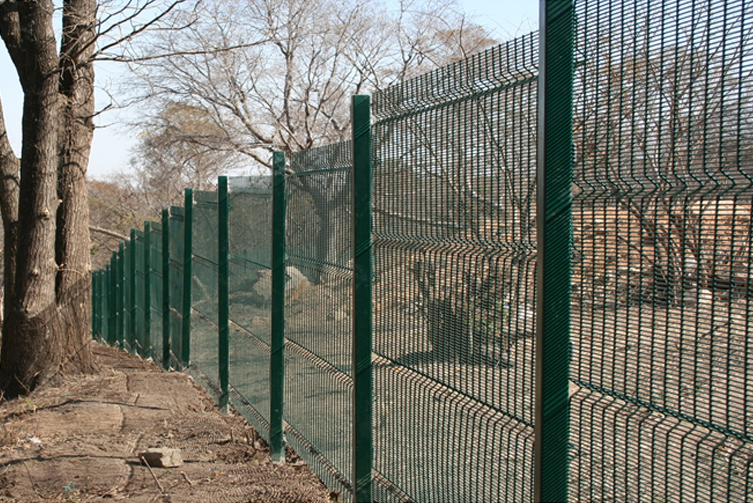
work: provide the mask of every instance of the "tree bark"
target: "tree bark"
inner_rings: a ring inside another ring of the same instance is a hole
[[[16,275],[12,295],[7,296],[7,316],[4,321],[2,348],[0,355],[0,386],[7,397],[27,393],[46,377],[48,369],[54,369],[59,358],[59,334],[54,333],[51,323],[55,313],[55,279],[57,271],[54,249],[55,237],[55,213],[57,205],[57,190],[58,138],[60,113],[58,101],[58,60],[52,21],[54,7],[51,0],[34,2],[17,2],[18,44],[16,48],[22,55],[12,54],[24,92],[22,129],[23,139],[20,174]]]
[[[62,362],[67,370],[78,372],[91,370],[92,358],[88,345],[91,314],[90,283],[91,258],[90,250],[88,191],[86,176],[94,128],[94,71],[92,59],[94,48],[97,0],[67,0],[64,4],[60,67],[61,134],[60,162],[58,172],[58,194],[60,205],[57,212],[56,241],[56,260],[58,267],[56,286],[56,299],[64,335]]]
[[[65,0],[63,10],[63,28],[60,55],[57,50],[53,27],[53,0],[39,0],[35,2],[6,2],[0,14],[0,32],[17,69],[24,95],[22,130],[23,142],[18,190],[16,247],[6,247],[6,258],[15,264],[15,276],[11,270],[11,290],[6,283],[6,302],[0,363],[0,386],[6,398],[28,393],[62,369],[73,372],[86,371],[93,367],[89,345],[90,299],[90,266],[86,172],[93,133],[93,69],[91,61],[96,24],[96,0]],[[3,191],[13,195],[13,160],[2,159]],[[0,204],[7,236],[8,223],[13,224],[13,198]]]
[[[14,251],[17,246],[18,224],[19,186],[20,182],[19,175],[20,161],[16,156],[8,139],[3,112],[0,103],[0,211],[4,233],[3,238],[3,279],[4,287],[9,292],[13,292],[15,281],[16,255]],[[2,319],[7,318],[5,310],[11,303],[6,301],[3,305]]]

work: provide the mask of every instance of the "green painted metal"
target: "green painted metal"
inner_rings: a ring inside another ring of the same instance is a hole
[[[192,292],[191,297],[192,318],[191,339],[191,370],[196,372],[217,399],[222,395],[221,386],[219,358],[220,353],[219,274],[220,264],[218,230],[219,224],[218,191],[194,191],[193,224]]]
[[[91,331],[92,339],[96,339],[97,330],[98,296],[97,273],[96,271],[90,271],[91,295],[91,301],[92,305],[91,308],[92,312],[91,323]]]
[[[147,358],[152,356],[151,331],[151,312],[152,314],[151,304],[151,222],[147,220],[144,224],[144,256],[143,260],[144,266],[144,279],[143,283],[144,293],[144,299],[143,312],[144,320],[143,343],[141,349],[141,356]]]
[[[92,289],[93,313],[92,336],[93,339],[97,340],[101,338],[101,302],[102,288],[101,281],[102,273],[101,269],[96,271],[92,271]]]
[[[104,338],[105,342],[109,344],[113,344],[113,334],[115,330],[115,317],[117,312],[114,305],[115,294],[114,289],[115,291],[113,268],[113,260],[111,259],[106,266],[106,301],[107,305],[106,332]]]
[[[163,352],[162,356],[163,366],[164,370],[169,370],[171,366],[171,328],[170,293],[170,233],[169,210],[163,207],[162,214],[162,298],[162,328]]]
[[[273,173],[272,252],[272,293],[270,376],[270,451],[271,459],[276,462],[284,462],[285,458],[283,422],[284,414],[285,342],[285,273],[286,200],[285,193],[286,189],[285,156],[283,152],[275,152],[273,156]]]
[[[118,305],[119,309],[118,336],[117,342],[121,348],[126,348],[125,341],[127,327],[127,321],[129,316],[128,309],[128,299],[126,285],[126,270],[125,266],[127,258],[125,251],[125,244],[122,240],[119,245],[117,264],[118,284]]]
[[[353,155],[352,140],[287,154],[290,174],[286,182],[286,277],[286,357],[285,406],[286,440],[314,470],[329,488],[352,497],[353,491],[353,360],[352,345],[353,247],[352,226]],[[320,400],[307,400],[315,394]]]
[[[372,329],[372,289],[373,267],[372,244],[372,164],[370,96],[358,95],[352,97],[353,160],[353,255],[354,273],[353,300],[353,340],[352,345],[353,357],[353,473],[354,501],[359,502],[372,502],[373,434],[372,422],[373,408]]]
[[[97,271],[98,279],[98,309],[97,336],[99,341],[104,341],[107,328],[107,316],[109,313],[107,302],[108,297],[107,282],[107,266]]]
[[[182,362],[181,355],[183,351],[183,334],[186,322],[182,315],[185,303],[185,274],[183,266],[185,259],[185,211],[183,207],[177,206],[169,206],[169,228],[168,232],[169,240],[168,260],[169,266],[169,297],[171,326],[170,330],[171,340],[170,351],[176,368],[181,369],[185,368]]]
[[[219,408],[225,413],[229,412],[229,225],[228,181],[226,175],[218,178],[218,293],[218,315],[219,355],[218,359],[220,386]]]
[[[753,424],[749,418],[753,250],[753,50],[753,8],[741,0],[694,2],[687,0],[551,0],[542,2],[542,31],[527,35],[374,93],[369,122],[365,97],[354,98],[354,140],[274,156],[274,179],[255,174],[223,196],[207,191],[186,192],[185,234],[182,209],[171,213],[173,351],[194,322],[192,356],[187,336],[178,356],[224,406],[229,390],[237,407],[272,444],[271,458],[280,462],[287,441],[333,491],[346,492],[354,501],[747,501],[753,499]],[[119,343],[127,283],[119,272],[130,250],[93,276],[93,332],[112,345]],[[228,199],[229,254],[218,246],[218,199]],[[362,167],[370,154],[371,184]],[[364,147],[371,121],[372,147]]]
[[[136,293],[136,307],[137,311],[136,322],[134,337],[134,343],[132,349],[135,353],[141,354],[143,348],[144,338],[144,319],[145,299],[144,279],[145,275],[144,266],[144,234],[143,230],[136,230],[135,235],[136,274],[136,282],[134,286]]]
[[[535,414],[534,502],[564,501],[568,500],[569,392],[571,255],[572,251],[572,168],[573,11],[573,0],[541,0],[540,5],[540,43],[538,131],[537,216],[537,280]]]
[[[131,324],[133,307],[131,303],[131,294],[132,290],[131,279],[131,251],[130,242],[127,240],[123,242],[123,254],[121,258],[123,270],[122,286],[123,302],[123,324],[122,347],[125,351],[130,351],[130,336],[132,328]]]
[[[136,237],[136,229],[131,229],[130,234],[130,240],[128,244],[129,256],[129,282],[130,286],[129,291],[129,331],[127,336],[128,346],[132,352],[135,346],[137,326],[137,260]]]
[[[180,360],[183,366],[187,368],[190,364],[191,352],[191,303],[192,281],[193,239],[193,189],[187,188],[184,195],[184,246],[183,269],[183,293],[182,316],[182,334],[181,355],[176,355]]]

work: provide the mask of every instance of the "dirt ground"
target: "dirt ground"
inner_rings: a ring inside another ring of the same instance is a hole
[[[100,502],[125,500],[131,502],[305,502],[337,501],[338,495],[328,491],[306,465],[290,453],[285,465],[270,463],[267,447],[260,442],[252,428],[238,414],[222,415],[206,393],[184,373],[163,372],[152,363],[113,348],[92,344],[101,371],[94,375],[61,377],[27,396],[0,404],[0,502]],[[185,464],[176,468],[151,468],[140,462],[137,453],[155,447],[179,448]]]

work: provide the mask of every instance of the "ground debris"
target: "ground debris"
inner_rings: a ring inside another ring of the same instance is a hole
[[[307,467],[277,465],[270,462],[268,448],[256,440],[256,433],[237,413],[221,414],[201,388],[184,374],[163,372],[154,363],[116,349],[94,344],[93,349],[100,368],[99,373],[88,376],[70,376],[51,387],[40,389],[21,400],[0,403],[0,467],[0,502],[32,503],[66,501],[89,502],[127,501],[137,503],[168,500],[174,503],[192,503],[198,501],[249,502],[326,502],[330,493]],[[180,470],[165,469],[166,466],[181,466]]]
[[[145,461],[150,467],[172,468],[181,466],[183,462],[180,449],[170,448],[151,448],[139,453],[139,458]]]

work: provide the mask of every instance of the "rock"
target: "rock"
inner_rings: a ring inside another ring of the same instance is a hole
[[[294,301],[299,299],[301,295],[308,287],[309,283],[305,276],[296,268],[288,265],[285,269],[286,273],[285,290],[285,297],[287,301]],[[263,303],[267,304],[271,301],[272,291],[272,270],[258,270],[259,279],[254,285],[252,289],[255,294],[261,299]]]
[[[183,462],[180,449],[174,448],[151,448],[139,453],[139,458],[144,460],[150,467],[158,467],[169,468],[181,466]]]

